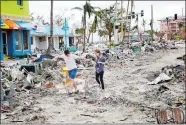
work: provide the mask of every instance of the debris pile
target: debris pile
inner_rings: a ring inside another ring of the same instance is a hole
[[[123,116],[128,118],[123,121],[130,122],[135,119],[135,115],[139,116],[138,120],[142,120],[144,122],[155,121],[154,110],[163,107],[167,108],[176,105],[178,98],[183,98],[184,92],[182,84],[184,80],[185,68],[183,65],[175,65],[165,66],[159,66],[152,64],[159,61],[160,57],[161,58],[167,54],[159,50],[153,44],[143,46],[142,52],[138,53],[132,52],[128,50],[123,52],[115,52],[112,50],[106,53],[107,58],[106,62],[108,66],[105,66],[105,72],[104,76],[105,86],[105,91],[101,91],[98,84],[96,83],[95,78],[94,64],[95,58],[92,53],[93,51],[87,53],[77,52],[73,53],[84,59],[78,59],[76,60],[79,70],[77,76],[77,85],[80,92],[77,94],[73,94],[69,96],[65,93],[65,89],[61,88],[67,77],[61,72],[61,67],[65,66],[65,61],[62,59],[57,63],[51,55],[43,56],[42,61],[36,61],[31,63],[8,66],[3,66],[1,76],[3,82],[1,88],[1,108],[3,112],[3,121],[7,123],[17,122],[28,123],[43,123],[52,122],[49,120],[59,121],[59,117],[63,116],[63,121],[73,120],[85,122],[83,117],[94,117],[94,119],[86,119],[87,121],[100,120],[105,119],[105,121],[115,122],[119,119],[123,119]],[[117,113],[121,113],[118,119],[112,116]],[[160,71],[156,72],[155,69],[163,67]],[[59,113],[54,114],[53,110],[57,110]],[[72,116],[68,116],[68,112],[72,112]],[[57,52],[51,52],[57,55],[60,52],[56,51]],[[143,114],[143,118],[137,114],[137,113]],[[176,50],[168,50],[167,53],[170,51],[178,51]],[[121,107],[126,109],[121,111]],[[122,61],[125,65],[121,65]],[[132,113],[136,111],[136,115]],[[149,74],[150,78],[146,77]],[[97,113],[95,114],[88,114],[90,113]],[[110,116],[113,119],[109,119]],[[151,68],[152,72],[149,71]]]
[[[185,67],[181,65],[172,66],[171,64],[171,66],[167,66],[162,68],[161,72],[157,78],[152,82],[148,83],[149,84],[157,84],[162,82],[166,82],[170,81],[175,83],[179,83],[184,81],[185,75]],[[156,76],[158,75],[156,74],[155,74]]]

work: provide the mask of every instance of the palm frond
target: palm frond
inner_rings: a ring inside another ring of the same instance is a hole
[[[75,7],[70,10],[74,10],[74,9],[82,11],[84,9],[80,7]]]

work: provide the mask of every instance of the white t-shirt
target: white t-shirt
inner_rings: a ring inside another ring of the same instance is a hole
[[[60,57],[64,59],[66,63],[67,70],[71,70],[75,68],[77,68],[75,60],[76,58],[77,60],[78,56],[72,54],[71,53],[68,57],[64,55],[60,56]]]

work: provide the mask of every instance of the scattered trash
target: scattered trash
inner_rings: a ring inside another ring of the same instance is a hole
[[[158,89],[160,93],[162,93],[170,89],[163,85],[162,84],[162,87],[161,85],[159,89]]]
[[[47,81],[44,86],[46,87],[44,88],[51,88],[55,86],[52,82]]]
[[[1,110],[10,114],[6,116],[6,121],[10,123],[14,122],[35,123],[46,123],[52,119],[57,120],[56,114],[60,114],[64,117],[63,121],[67,120],[68,112],[74,111],[74,108],[69,108],[68,105],[73,106],[82,105],[82,107],[76,107],[72,117],[78,117],[80,110],[81,116],[91,117],[95,120],[101,120],[102,116],[109,119],[109,117],[113,118],[113,122],[117,121],[122,122],[127,122],[132,120],[133,112],[141,113],[138,120],[145,122],[153,122],[157,119],[154,115],[154,110],[159,108],[162,106],[169,107],[174,105],[179,106],[181,110],[185,103],[185,100],[181,98],[184,92],[183,87],[180,83],[184,81],[185,66],[181,65],[169,66],[163,67],[161,71],[154,71],[158,66],[154,67],[153,62],[157,62],[158,59],[163,57],[161,45],[158,50],[153,44],[141,47],[141,49],[135,48],[134,52],[131,50],[123,49],[124,52],[110,49],[104,56],[107,58],[104,77],[105,83],[105,91],[101,91],[95,80],[94,62],[95,58],[92,50],[87,51],[87,54],[81,51],[73,53],[81,57],[87,59],[81,60],[77,59],[76,62],[78,65],[78,72],[75,80],[79,93],[69,96],[65,90],[64,83],[69,83],[69,78],[68,80],[65,73],[67,70],[61,73],[61,69],[65,64],[64,60],[61,58],[58,64],[53,55],[59,55],[64,53],[60,51],[52,51],[52,55],[38,54],[32,55],[32,58],[36,61],[31,61],[27,64],[25,59],[23,63],[8,65],[3,64],[1,75],[2,80],[1,103]],[[177,110],[174,111],[174,120],[169,120],[169,117],[166,117],[170,111],[163,111],[159,113],[158,123],[170,123],[168,122],[182,123],[182,119],[183,115]],[[125,111],[125,116],[115,116],[120,118],[114,119],[111,115],[114,110],[114,114],[120,112]],[[51,108],[45,107],[41,109],[41,104],[43,107],[44,103],[52,107]],[[118,66],[120,62],[125,62],[125,67]],[[61,108],[54,108],[57,107],[63,107],[63,106],[67,108],[61,112]],[[152,73],[145,68],[152,67]],[[154,84],[154,86],[146,84],[147,80],[152,81],[147,84]],[[162,82],[167,82],[163,85],[156,85]],[[54,114],[49,113],[52,108]],[[40,117],[40,113],[46,115]],[[105,117],[104,112],[109,115]],[[151,78],[146,78],[147,74]],[[170,51],[178,51],[176,50],[167,50]],[[12,92],[14,96],[10,96]],[[178,118],[177,114],[181,114]],[[105,122],[110,121],[105,119]],[[110,57],[114,57],[111,60]]]
[[[184,60],[186,60],[186,55],[181,56],[183,57],[177,57],[177,59]]]
[[[155,85],[161,82],[165,82],[171,80],[171,78],[167,75],[165,73],[161,73],[154,81],[148,83],[148,84],[153,85]]]

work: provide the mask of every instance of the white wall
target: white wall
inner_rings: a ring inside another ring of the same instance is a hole
[[[47,49],[48,47],[48,43],[47,40],[48,41],[46,36],[46,41],[44,41],[40,42],[39,39],[39,37],[37,36],[33,36],[33,45],[31,45],[32,52],[37,46],[37,48],[42,49]]]
[[[53,40],[54,44],[54,48],[57,49],[59,49],[59,37],[54,37]]]
[[[42,42],[39,41],[39,37],[37,36],[33,36],[33,45],[31,45],[32,52],[37,46],[37,48],[42,49],[47,49],[48,47],[48,38],[50,37],[46,36],[45,39],[46,37],[46,41],[42,41]],[[54,37],[53,40],[54,44],[54,48],[57,49],[59,49],[59,37]]]
[[[33,53],[33,49],[34,50],[36,45],[34,44],[36,44],[35,41],[35,37],[33,36],[32,35],[33,39],[33,45],[31,45],[31,50]]]
[[[79,41],[78,40],[74,35],[74,45],[77,45],[75,44]]]
[[[38,48],[41,49],[48,49],[48,38],[46,37],[45,36],[46,40],[46,41],[39,42],[41,41],[39,41],[39,37],[37,37],[38,42],[39,44]]]

